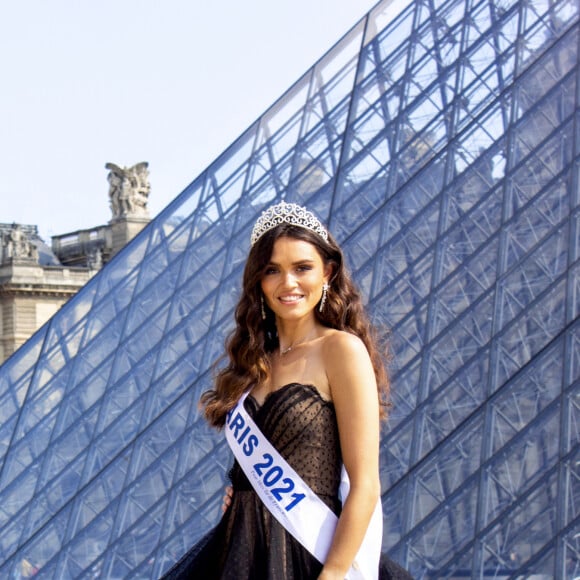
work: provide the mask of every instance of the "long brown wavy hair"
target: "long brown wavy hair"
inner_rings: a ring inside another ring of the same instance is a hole
[[[270,373],[270,355],[279,345],[274,313],[263,303],[267,318],[262,318],[262,298],[261,281],[271,258],[275,241],[283,236],[307,242],[315,246],[325,264],[331,264],[332,272],[327,299],[322,313],[316,307],[314,312],[318,321],[327,327],[352,333],[361,339],[369,352],[376,377],[382,418],[386,417],[386,409],[389,405],[389,382],[383,358],[379,352],[374,332],[366,315],[359,292],[353,283],[345,266],[343,253],[330,233],[327,241],[317,234],[305,228],[288,224],[281,224],[265,233],[251,248],[244,271],[242,293],[235,311],[235,327],[226,340],[226,352],[224,357],[230,362],[217,373],[214,388],[203,393],[201,399],[205,417],[211,425],[220,428],[225,425],[225,416],[247,389],[268,380]]]

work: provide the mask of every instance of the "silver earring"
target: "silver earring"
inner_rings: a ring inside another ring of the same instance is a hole
[[[261,315],[262,319],[265,320],[266,320],[266,314],[265,309],[263,296],[260,296]]]
[[[319,307],[319,312],[322,312],[326,302],[327,298],[327,293],[329,288],[329,284],[325,282],[322,288],[322,296]]]

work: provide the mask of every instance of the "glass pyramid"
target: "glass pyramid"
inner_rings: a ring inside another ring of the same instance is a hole
[[[568,578],[580,575],[580,125],[579,4],[575,0],[399,0],[379,3],[80,292],[0,368],[0,578],[157,578],[217,521],[225,477],[231,459],[221,435],[208,429],[197,408],[198,395],[211,384],[212,367],[231,325],[252,224],[265,205],[282,198],[312,207],[340,241],[377,326],[390,334],[395,407],[382,441],[382,476],[385,525],[384,548],[418,578]]]

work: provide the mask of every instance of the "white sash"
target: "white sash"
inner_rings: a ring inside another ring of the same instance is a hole
[[[226,438],[238,462],[261,500],[276,519],[311,553],[322,563],[324,563],[331,545],[338,519],[332,511],[310,488],[270,443],[246,411],[243,404],[248,392],[240,398],[237,404],[228,414],[226,420]],[[351,568],[346,576],[347,580],[377,580],[382,538],[382,510],[380,500],[376,504],[366,535]],[[350,487],[347,475],[343,465],[340,489],[340,496],[343,503],[347,496]]]

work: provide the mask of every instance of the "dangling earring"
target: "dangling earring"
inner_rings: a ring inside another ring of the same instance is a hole
[[[322,296],[319,307],[319,312],[322,312],[326,302],[327,298],[327,293],[329,288],[329,284],[325,282],[322,288]]]
[[[263,295],[261,295],[260,298],[261,314],[262,320],[266,320],[266,313],[264,303]]]

